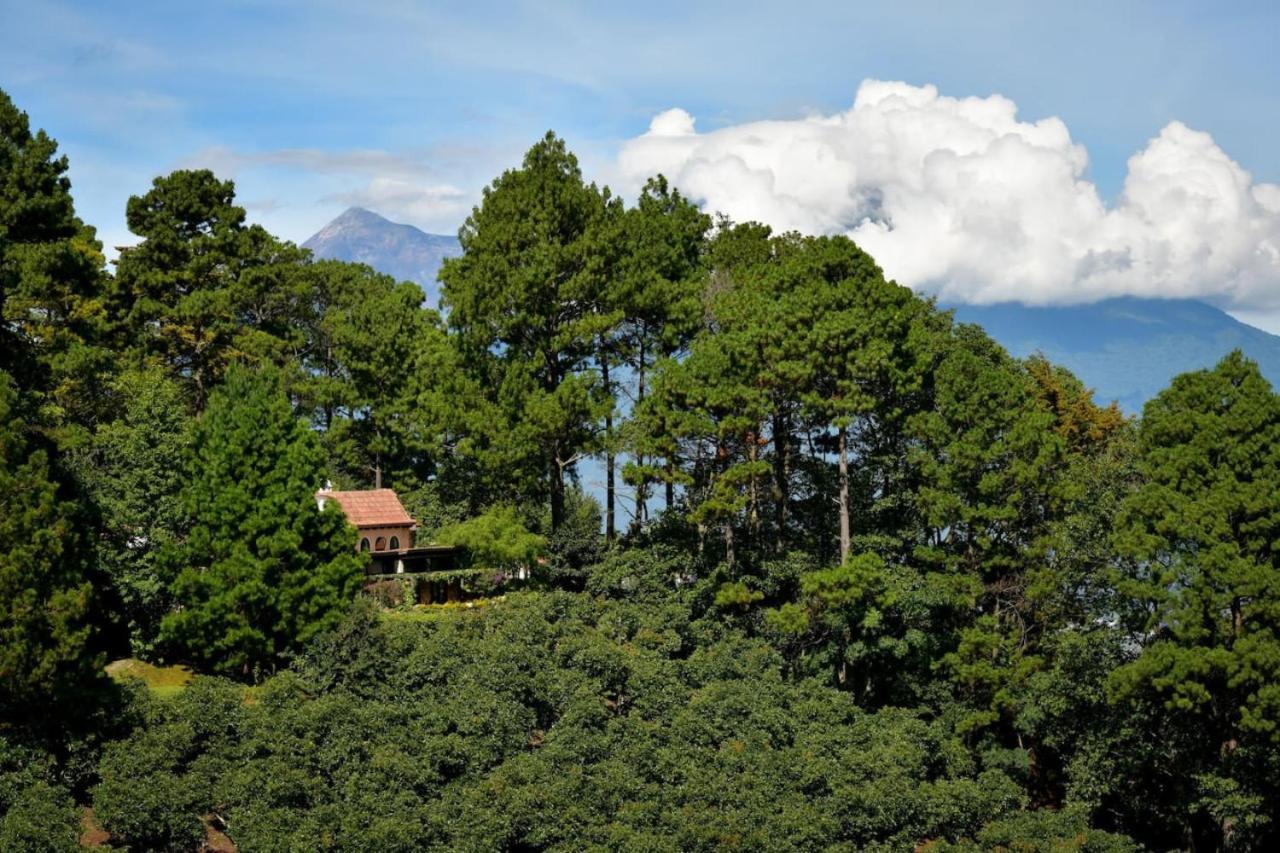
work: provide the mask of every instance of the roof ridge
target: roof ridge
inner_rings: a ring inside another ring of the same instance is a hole
[[[415,525],[415,521],[404,508],[395,490],[387,488],[362,490],[318,490],[314,496],[319,500],[333,500],[342,510],[352,524],[358,527],[391,526]]]

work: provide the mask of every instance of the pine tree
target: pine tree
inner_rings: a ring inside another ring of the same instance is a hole
[[[157,360],[188,385],[197,409],[202,408],[211,390],[232,361],[244,357],[267,362],[284,361],[302,346],[301,330],[311,306],[308,278],[299,271],[307,254],[291,244],[279,241],[259,225],[247,225],[245,209],[235,204],[234,182],[220,180],[209,170],[181,170],[155,179],[147,194],[128,199],[127,225],[142,241],[121,251],[108,301],[117,347],[130,353],[134,360]]]
[[[541,468],[536,490],[549,499],[553,529],[565,519],[566,485],[581,458],[592,449],[612,401],[605,400],[600,378],[590,367],[598,354],[601,336],[614,320],[607,309],[606,286],[611,263],[608,236],[616,231],[612,222],[622,210],[608,190],[584,183],[577,160],[554,134],[550,133],[526,153],[521,167],[506,172],[494,181],[459,233],[464,255],[445,262],[440,274],[443,302],[449,310],[449,322],[459,335],[471,369],[492,391],[512,427],[506,445],[528,457],[520,469]]]
[[[703,262],[711,220],[660,175],[647,181],[634,207],[626,211],[620,223],[621,250],[616,275],[609,288],[609,302],[622,316],[615,341],[618,357],[634,379],[634,404],[641,407],[649,393],[649,373],[656,362],[683,353],[701,326],[706,269]],[[626,426],[622,430],[625,447],[631,451],[631,460],[623,469],[623,480],[635,489],[633,524],[638,527],[646,519],[649,484],[665,476],[666,460],[649,458],[650,437],[643,431]],[[609,494],[613,492],[613,454],[605,460]]]
[[[1143,648],[1136,661],[1117,670],[1111,682],[1117,697],[1131,700],[1158,699],[1168,712],[1172,728],[1197,732],[1199,754],[1171,756],[1195,781],[1203,799],[1194,808],[1210,825],[1200,824],[1196,847],[1246,845],[1249,832],[1277,817],[1275,771],[1264,766],[1280,738],[1280,496],[1280,400],[1254,364],[1236,350],[1212,369],[1182,375],[1145,406],[1139,434],[1139,469],[1146,482],[1122,505],[1114,541],[1120,555],[1129,558],[1119,587],[1142,619],[1134,626]]]
[[[43,131],[31,132],[28,119],[0,89],[0,369],[9,372],[20,390],[38,393],[46,426],[70,422],[83,425],[91,420],[109,353],[98,344],[105,327],[102,298],[104,258],[93,229],[76,217],[67,175],[68,159],[57,154],[57,143]]]
[[[91,588],[85,577],[86,562],[83,535],[78,528],[73,505],[64,499],[52,472],[49,454],[30,437],[19,410],[18,397],[8,374],[0,370],[0,720],[21,717],[58,698],[63,698],[91,682],[104,662],[91,651]]]
[[[313,493],[321,483],[324,461],[318,438],[292,410],[276,369],[255,371],[234,365],[195,428],[182,502],[192,524],[183,542],[164,558],[172,576],[171,591],[178,608],[161,623],[161,639],[181,657],[216,670],[248,677],[261,668],[270,668],[317,633],[337,623],[357,590],[362,564],[356,552],[354,534],[336,506],[319,510]]]

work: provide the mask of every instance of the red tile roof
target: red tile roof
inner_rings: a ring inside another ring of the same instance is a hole
[[[332,500],[338,503],[351,523],[358,528],[413,525],[414,521],[405,510],[394,491],[390,489],[378,489],[359,491],[322,491],[315,493],[318,500]]]

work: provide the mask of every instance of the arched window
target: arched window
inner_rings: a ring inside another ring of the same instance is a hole
[[[400,550],[400,545],[398,537],[392,536],[390,539],[390,550]]]
[[[368,538],[362,538],[360,545],[360,551],[365,552],[370,551],[370,543]]]
[[[382,551],[386,550],[386,539],[383,537],[378,537],[374,544],[374,551]]]

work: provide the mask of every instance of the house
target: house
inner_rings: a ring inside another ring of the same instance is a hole
[[[357,530],[357,550],[370,554],[366,573],[366,587],[383,580],[396,579],[404,581],[412,591],[414,600],[422,604],[462,600],[469,596],[463,581],[475,572],[462,567],[462,549],[455,546],[427,544],[419,545],[415,540],[417,524],[404,508],[393,489],[342,491],[326,489],[314,493],[317,504],[322,510],[330,501],[338,506]]]
[[[316,493],[315,497],[321,510],[330,500],[338,504],[351,524],[357,528],[359,534],[358,551],[377,553],[398,552],[412,548],[416,523],[404,508],[395,492],[389,488],[357,491],[337,491],[323,490]]]

